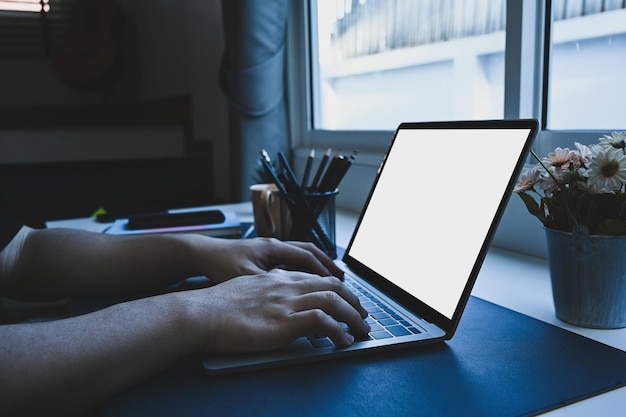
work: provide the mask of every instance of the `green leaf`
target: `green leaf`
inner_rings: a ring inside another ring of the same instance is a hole
[[[522,193],[518,193],[525,205],[529,213],[539,218],[539,219],[543,219],[544,215],[539,205],[535,199],[531,196],[524,192],[520,192]]]

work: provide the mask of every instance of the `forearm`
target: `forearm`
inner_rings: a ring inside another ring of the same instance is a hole
[[[277,266],[285,266],[322,275],[334,275],[340,277],[343,273],[331,260],[312,244],[300,242],[287,243],[265,238],[242,240],[212,238],[195,234],[181,234],[126,236],[115,236],[68,229],[35,230],[24,228],[0,254],[0,295],[27,300],[41,300],[79,296],[157,290],[168,284],[194,276],[207,275],[215,284],[238,276],[263,273]]]
[[[91,314],[54,322],[4,326],[0,326],[0,409],[7,415],[72,415],[101,402],[112,395],[154,374],[176,359],[198,350],[199,343],[192,339],[195,334],[188,320],[186,305],[182,294],[174,293],[116,305]]]
[[[137,291],[156,288],[202,273],[197,257],[191,249],[190,240],[205,237],[186,235],[162,235],[122,237],[91,233],[74,230],[51,229],[31,232],[25,240],[19,262],[15,266],[10,277],[6,278],[5,294],[16,298],[33,299],[47,299],[62,297]]]
[[[339,346],[349,346],[355,339],[340,323],[346,323],[354,334],[366,334],[371,330],[363,319],[368,315],[356,296],[338,278],[276,269],[265,274],[237,277],[204,289],[171,293],[116,305],[94,313],[70,319],[44,323],[0,326],[0,409],[11,415],[68,415],[75,414],[150,376],[178,358],[195,353],[263,351],[279,348],[304,335],[314,333],[328,336]]]

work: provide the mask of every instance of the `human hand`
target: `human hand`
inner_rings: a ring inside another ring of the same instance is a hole
[[[358,336],[367,334],[371,328],[364,322],[367,312],[360,304],[357,297],[336,277],[322,277],[306,273],[280,270],[273,270],[258,276],[241,276],[206,289],[189,292],[193,322],[204,352],[239,352],[266,351],[284,346],[299,337],[314,333],[327,336],[338,346],[347,346],[353,344],[354,336],[343,329],[339,322],[347,323],[351,332]]]
[[[213,282],[218,283],[237,276],[261,274],[277,267],[300,270],[323,276],[330,276],[343,277],[343,272],[331,259],[312,243],[306,242],[284,242],[271,238],[257,238],[244,240],[226,239],[203,240],[197,246],[199,259],[206,264],[207,274]]]

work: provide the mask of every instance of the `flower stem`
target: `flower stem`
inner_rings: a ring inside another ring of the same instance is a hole
[[[539,157],[534,151],[533,149],[530,149],[530,152],[532,155],[554,181],[558,188],[565,193],[567,193],[567,189],[565,185],[557,180],[556,178]],[[572,221],[574,226],[579,224],[569,205],[566,200],[564,206]]]

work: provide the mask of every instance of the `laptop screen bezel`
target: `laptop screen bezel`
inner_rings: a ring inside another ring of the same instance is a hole
[[[450,339],[455,332],[472,290],[496,230],[525,162],[538,130],[538,121],[534,119],[507,119],[503,120],[453,121],[425,122],[403,123],[399,125],[389,145],[359,217],[353,234],[342,258],[343,262],[355,273],[402,305],[406,308],[445,331],[446,339]],[[520,129],[529,131],[527,137],[498,206],[497,210],[486,235],[455,310],[451,318],[445,316],[428,305],[369,268],[359,261],[351,256],[350,252],[364,215],[383,171],[390,151],[400,131],[406,129]]]

